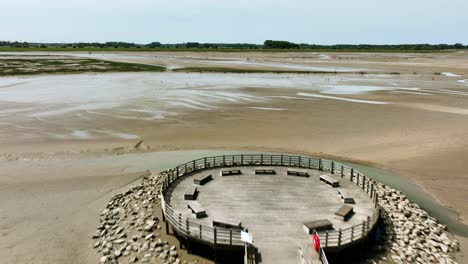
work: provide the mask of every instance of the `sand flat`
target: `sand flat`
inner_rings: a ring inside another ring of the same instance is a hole
[[[152,169],[150,160],[128,159],[131,163],[116,163],[113,156],[133,150],[127,149],[143,139],[148,151],[200,149],[226,149],[279,151],[339,157],[387,169],[415,181],[442,203],[459,213],[461,221],[467,222],[468,164],[468,124],[466,117],[468,94],[463,81],[468,74],[468,53],[432,54],[397,54],[331,53],[324,57],[314,53],[202,53],[117,53],[103,56],[112,59],[164,65],[171,67],[209,65],[210,61],[230,57],[240,61],[252,58],[270,63],[291,64],[374,69],[379,72],[397,71],[401,74],[347,74],[325,75],[283,74],[145,73],[62,75],[0,78],[0,167],[0,192],[2,204],[0,223],[0,256],[9,263],[28,262],[45,263],[48,258],[59,261],[84,256],[96,262],[87,245],[89,236],[97,223],[97,214],[109,193],[139,177],[136,172]],[[76,215],[61,209],[63,204],[56,201],[63,201],[76,211]],[[455,77],[433,74],[437,72],[450,72],[464,76]],[[313,97],[298,96],[298,93],[318,94]],[[38,248],[33,247],[42,241],[51,241]],[[329,95],[354,101],[330,99]],[[338,87],[334,94],[326,94],[331,88]],[[383,105],[356,102],[387,102]],[[29,228],[39,229],[30,237]],[[65,238],[71,233],[76,234],[75,239]],[[76,253],[72,248],[83,248]],[[109,158],[95,160],[96,156]],[[136,171],[134,164],[142,165]]]

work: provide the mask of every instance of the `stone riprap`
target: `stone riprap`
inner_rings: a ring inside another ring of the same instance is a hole
[[[159,217],[155,217],[155,210],[160,210],[160,201],[159,197],[162,180],[170,171],[164,171],[159,175],[152,175],[143,178],[141,183],[131,188],[124,193],[113,196],[107,206],[102,212],[100,218],[100,224],[96,232],[92,237],[94,241],[92,245],[100,255],[99,263],[133,263],[137,262],[146,263],[187,263],[178,258],[177,248],[160,238],[161,229]],[[446,227],[438,222],[425,211],[399,191],[378,182],[373,181],[376,185],[376,189],[379,196],[379,204],[385,212],[392,224],[393,234],[393,240],[389,242],[388,255],[379,257],[375,261],[399,263],[429,263],[452,264],[456,263],[452,253],[459,251],[459,242],[455,239],[451,239]]]
[[[394,238],[390,243],[390,260],[396,263],[432,263],[449,264],[456,263],[451,253],[455,252],[459,250],[459,242],[455,239],[450,239],[446,231],[446,226],[438,223],[436,219],[432,217],[415,203],[410,201],[404,194],[381,183],[376,183],[379,199],[379,204],[383,210],[385,210],[393,226]]]
[[[172,245],[160,238],[162,232],[159,218],[155,216],[155,210],[160,210],[160,179],[165,176],[167,172],[162,172],[161,175],[152,175],[143,178],[141,183],[131,188],[124,193],[114,195],[100,215],[100,223],[96,232],[91,236],[94,240],[92,246],[101,255],[99,259],[99,264],[113,263],[188,263],[180,260],[176,246]]]

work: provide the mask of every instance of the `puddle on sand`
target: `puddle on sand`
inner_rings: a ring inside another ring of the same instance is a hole
[[[329,96],[317,94],[304,93],[300,92],[296,95],[302,96],[320,98],[325,99],[329,99],[343,101],[353,102],[357,103],[372,104],[382,105],[385,104],[389,104],[388,102],[376,101],[365,100],[346,98],[333,96]]]
[[[249,107],[247,108],[261,110],[277,111],[283,111],[288,109],[281,108],[277,108],[261,107]]]
[[[448,77],[460,77],[461,75],[449,72],[442,72],[441,74]]]

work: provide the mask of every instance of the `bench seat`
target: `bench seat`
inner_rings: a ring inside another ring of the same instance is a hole
[[[341,220],[346,221],[351,217],[354,212],[353,211],[353,207],[349,205],[342,205],[335,213],[336,218],[340,219]]]
[[[321,175],[319,179],[321,180],[319,181],[323,181],[328,184],[332,186],[333,187],[339,187],[339,181],[330,176],[323,174],[325,175]]]
[[[309,174],[307,170],[295,169],[287,169],[287,175],[294,176],[305,177],[309,177]]]
[[[221,176],[239,175],[242,174],[240,170],[225,170],[221,171]]]
[[[327,219],[321,219],[319,220],[312,221],[306,222],[303,225],[303,227],[304,231],[308,234],[312,234],[314,230],[319,231],[321,231],[333,229],[333,226],[331,222]]]
[[[184,199],[187,200],[196,200],[198,192],[197,187],[194,185],[192,185],[187,188],[185,193],[184,195]]]
[[[353,198],[347,193],[348,192],[342,189],[338,189],[338,193],[343,200],[344,203],[349,204],[353,204],[355,203],[354,198]]]
[[[242,228],[240,219],[238,220],[230,218],[220,217],[217,217],[212,220],[213,227],[235,228]]]
[[[208,182],[212,180],[212,175],[210,174],[204,174],[206,175],[201,175],[196,177],[193,179],[194,183],[199,185],[203,185]]]
[[[255,169],[255,174],[259,174],[274,175],[276,174],[275,170],[271,169],[257,168],[259,169]]]
[[[206,211],[197,201],[191,201],[187,203],[189,209],[195,214],[196,218],[200,218],[205,217],[207,216]]]

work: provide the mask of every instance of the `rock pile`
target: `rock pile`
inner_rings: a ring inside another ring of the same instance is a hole
[[[427,212],[411,201],[402,193],[380,183],[375,183],[377,187],[377,192],[379,196],[379,204],[387,213],[393,225],[394,239],[390,246],[390,258],[395,263],[432,263],[449,264],[456,263],[451,253],[459,250],[459,242],[455,239],[450,239],[445,231],[447,226],[439,224],[435,218],[429,216]]]
[[[101,255],[100,264],[115,263],[187,263],[180,260],[176,247],[161,239],[161,232],[160,219],[154,215],[155,210],[160,210],[160,189],[163,177],[169,172],[165,171],[158,175],[145,176],[139,185],[133,187],[124,193],[113,196],[100,216],[100,225],[92,236],[94,240],[92,245]],[[393,225],[394,239],[390,244],[390,260],[394,263],[429,263],[452,264],[456,263],[451,253],[459,250],[459,242],[455,239],[450,239],[446,231],[446,226],[440,224],[424,210],[401,193],[383,184],[372,181],[375,185],[379,198],[379,205],[385,210]],[[387,261],[386,256],[380,259]]]
[[[168,172],[164,172],[159,175],[146,176],[139,185],[133,187],[124,193],[115,195],[111,199],[100,215],[100,224],[92,237],[95,241],[92,245],[101,255],[100,260],[100,264],[113,263],[183,263],[180,259],[176,248],[160,238],[161,227],[159,218],[155,216],[154,211],[159,210],[160,179]]]

